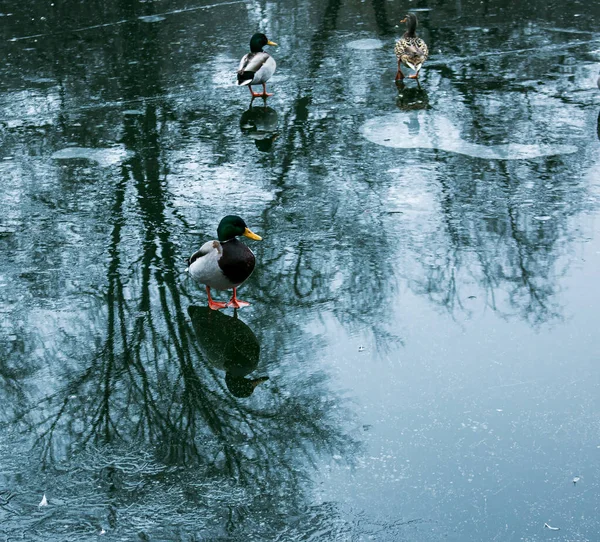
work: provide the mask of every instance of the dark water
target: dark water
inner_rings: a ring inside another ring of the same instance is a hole
[[[8,2],[1,5],[0,130],[0,388],[0,532],[6,540],[188,540],[597,541],[600,480],[599,357],[600,178],[597,75],[600,62],[600,9],[596,2],[413,1],[406,5],[381,1],[232,1],[212,4],[179,0]],[[220,217],[237,212],[265,241],[251,244],[260,264],[239,295],[253,305],[239,312],[208,313],[205,292],[185,276],[185,258],[214,235]],[[278,63],[267,108],[234,85],[234,73],[251,34],[259,27],[281,46],[272,51]],[[393,44],[407,6],[420,9],[421,32],[432,50],[419,89],[412,80],[396,89]]]

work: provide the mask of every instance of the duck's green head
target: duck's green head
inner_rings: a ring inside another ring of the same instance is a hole
[[[265,34],[261,33],[257,33],[252,36],[250,43],[250,48],[251,52],[262,52],[263,47],[267,45],[273,46],[277,46],[276,42],[269,41]]]
[[[217,229],[218,237],[219,241],[222,242],[228,241],[239,236],[245,236],[251,239],[258,240],[262,240],[262,238],[251,231],[241,217],[234,215],[228,215],[221,220]]]
[[[418,25],[417,16],[413,13],[408,13],[404,19],[399,22],[406,23],[407,29],[406,35],[410,36],[414,36]]]

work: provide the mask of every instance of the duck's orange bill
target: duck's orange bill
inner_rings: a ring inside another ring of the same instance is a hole
[[[407,20],[407,18],[405,18],[401,20],[400,23],[405,23]]]
[[[251,239],[261,241],[262,239],[263,238],[254,233],[248,228],[246,227],[244,232],[243,235]]]
[[[267,45],[273,46],[277,46],[278,44],[269,40],[267,41]]]

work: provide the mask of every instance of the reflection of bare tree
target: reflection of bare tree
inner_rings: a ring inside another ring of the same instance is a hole
[[[20,524],[33,538],[49,519],[73,526],[73,532],[87,533],[101,527],[137,526],[142,531],[188,532],[203,526],[210,532],[249,539],[247,533],[264,531],[269,537],[293,517],[303,516],[310,484],[307,468],[328,456],[341,454],[350,462],[359,445],[346,432],[348,421],[338,397],[329,390],[328,377],[320,371],[299,375],[292,391],[281,384],[265,387],[260,397],[240,401],[227,391],[221,372],[207,361],[187,312],[190,299],[181,280],[184,252],[176,243],[171,232],[182,225],[163,177],[167,169],[160,141],[170,108],[160,97],[160,75],[156,62],[134,63],[134,59],[153,59],[160,41],[151,28],[135,21],[123,26],[126,44],[121,82],[133,99],[145,93],[153,99],[123,117],[122,143],[132,154],[122,165],[120,179],[111,189],[105,287],[102,293],[103,307],[97,312],[90,311],[92,334],[64,338],[64,342],[77,341],[81,365],[62,374],[53,391],[42,397],[35,406],[20,404],[15,421],[23,428],[35,434],[46,467],[51,470],[65,456],[71,461],[54,483],[55,491],[75,512],[65,510]],[[243,521],[247,516],[259,513],[270,519],[261,528]],[[83,500],[93,512],[77,520]],[[266,331],[260,341],[274,341]],[[336,520],[330,515],[322,524]]]
[[[159,176],[158,147],[156,136],[157,105],[148,105],[143,118],[134,121],[126,120],[124,142],[137,153],[124,165],[122,182],[115,189],[113,210],[114,223],[109,252],[106,323],[108,327],[105,341],[99,348],[92,365],[69,383],[68,390],[76,399],[66,400],[40,440],[53,435],[61,418],[75,412],[86,423],[80,442],[109,441],[131,434],[148,439],[163,448],[166,456],[173,452],[172,442],[184,442],[191,446],[189,459],[198,452],[193,439],[200,431],[208,434],[225,448],[228,470],[244,477],[244,461],[229,445],[249,430],[256,438],[257,454],[271,458],[262,468],[270,470],[288,455],[270,446],[291,447],[311,458],[312,449],[336,449],[346,441],[327,422],[328,401],[324,402],[317,390],[325,383],[319,378],[311,383],[311,399],[303,395],[273,403],[274,411],[267,413],[245,406],[226,393],[216,371],[208,364],[197,362],[203,358],[186,313],[178,284],[179,262],[175,257],[176,248],[170,238],[167,207],[168,195]],[[127,215],[123,207],[128,187],[132,183],[135,190],[143,234],[140,238],[143,252],[136,259],[139,271],[125,281],[122,257],[130,255],[121,246]],[[315,440],[309,447],[302,440],[309,435]],[[275,436],[284,434],[283,426],[292,430],[283,439]],[[175,375],[168,374],[171,367],[179,368]]]
[[[581,162],[566,164],[569,158],[551,157],[540,160],[513,162],[489,162],[444,154],[438,158],[443,165],[435,176],[437,184],[436,207],[430,218],[435,227],[425,227],[426,234],[418,246],[428,248],[406,255],[420,262],[419,268],[407,274],[412,290],[426,296],[452,314],[470,313],[470,307],[480,306],[467,301],[474,297],[485,299],[485,306],[506,318],[516,316],[536,325],[561,317],[562,307],[557,304],[559,279],[565,271],[561,257],[566,255],[572,236],[568,227],[569,218],[582,210],[586,187],[573,181]],[[507,72],[527,73],[530,78],[543,77],[544,69],[539,65],[546,53],[519,56],[508,61],[486,45],[486,37],[478,34],[467,34],[463,44],[466,49],[488,50],[482,56],[460,63],[460,72],[442,82],[453,88],[449,100],[436,104],[439,110],[451,111],[453,122],[467,141],[485,145],[495,144],[569,141],[570,135],[557,133],[554,119],[564,114],[564,104],[559,96],[561,81],[551,82],[546,88],[533,90],[519,81],[507,86]],[[527,48],[543,39],[523,27],[511,28],[503,26],[495,29],[494,41],[510,42],[510,49]],[[453,69],[453,60],[441,58],[437,63],[441,71]],[[474,11],[464,5],[466,18],[474,17]],[[546,101],[544,109],[538,106],[543,95]],[[575,107],[573,115],[580,115]],[[475,11],[482,8],[471,5]]]
[[[572,197],[572,187],[537,191],[528,197],[522,195],[523,187],[505,184],[516,173],[503,163],[487,171],[480,171],[481,178],[455,185],[440,177],[441,190],[439,200],[442,224],[428,239],[429,253],[418,255],[426,274],[411,280],[412,288],[447,309],[450,313],[469,312],[467,299],[475,294],[484,296],[486,305],[504,317],[518,316],[537,325],[560,316],[561,308],[555,304],[557,279],[562,271],[559,259],[569,238],[566,221],[572,210],[562,203],[569,201],[567,191]],[[557,204],[561,212],[548,212]]]
[[[536,325],[561,317],[562,307],[557,304],[559,279],[565,271],[561,257],[566,255],[573,235],[569,230],[568,222],[573,215],[581,211],[586,187],[572,180],[579,175],[581,160],[566,164],[569,158],[551,157],[540,160],[516,162],[488,162],[449,155],[440,157],[444,164],[436,178],[438,185],[437,208],[430,218],[436,228],[426,228],[427,234],[418,244],[429,250],[412,253],[422,265],[408,276],[412,290],[427,296],[452,314],[470,313],[470,297],[485,298],[485,306],[506,318],[516,316]],[[495,29],[494,42],[506,42],[509,49],[528,48],[543,41],[549,46],[548,52],[509,58],[495,55],[495,51],[486,44],[486,37],[479,34],[467,34],[463,43],[465,50],[487,50],[481,57],[461,62],[459,70],[452,78],[444,79],[444,83],[452,86],[451,99],[436,106],[440,109],[452,110],[453,121],[465,139],[480,144],[505,144],[511,142],[564,142],[570,139],[570,134],[557,132],[554,127],[556,118],[565,113],[560,88],[566,82],[558,80],[536,90],[518,80],[507,86],[507,72],[526,73],[533,79],[544,76],[543,59],[556,45],[548,37],[529,32],[526,26],[510,27],[502,26]],[[482,7],[467,2],[463,7],[466,19],[477,18]],[[440,71],[454,69],[454,61],[442,58],[438,63]],[[531,7],[518,7],[524,16]],[[543,96],[545,107],[538,106]],[[575,107],[572,112],[576,116],[580,114]]]
[[[308,95],[300,88],[289,113],[281,121],[279,167],[273,184],[281,190],[262,215],[263,230],[275,232],[286,231],[286,244],[276,241],[272,250],[266,246],[258,248],[261,267],[255,280],[259,298],[265,302],[255,309],[261,314],[276,311],[281,322],[290,326],[295,325],[298,312],[329,304],[340,321],[351,328],[371,331],[379,346],[384,348],[400,340],[381,316],[396,287],[392,262],[385,258],[374,258],[372,239],[377,239],[378,250],[385,250],[390,240],[385,234],[384,220],[374,214],[358,214],[365,211],[361,186],[353,183],[370,180],[367,172],[347,176],[345,160],[335,164],[334,158],[344,154],[354,142],[354,135],[343,135],[333,140],[327,134],[336,129],[331,118],[309,121],[313,93],[321,90],[319,82],[328,77],[329,69],[323,66],[328,54],[328,39],[335,33],[344,2],[340,0],[329,0],[325,3],[320,26],[314,32],[307,58],[300,59],[310,81]],[[310,213],[295,213],[293,203],[299,198],[304,199]],[[329,93],[340,93],[339,81],[328,80]],[[320,234],[304,236],[303,232],[313,232],[316,224],[322,225]],[[385,18],[385,12],[379,11],[381,24]],[[373,190],[373,198],[379,198]]]
[[[180,261],[174,255],[179,252],[170,237],[168,194],[160,177],[159,148],[156,129],[159,106],[148,104],[142,117],[125,117],[124,142],[135,154],[123,166],[121,180],[114,190],[112,210],[112,230],[107,268],[106,313],[101,317],[107,324],[105,339],[91,352],[89,366],[75,374],[64,375],[67,382],[59,392],[43,399],[45,415],[41,420],[28,414],[22,416],[22,423],[31,423],[45,458],[50,461],[59,443],[67,442],[71,454],[77,449],[108,443],[136,445],[155,450],[154,459],[147,459],[133,469],[127,465],[141,461],[137,452],[129,459],[121,452],[86,452],[95,458],[81,468],[90,475],[104,477],[118,500],[128,495],[129,476],[149,472],[138,493],[151,501],[160,497],[147,482],[167,474],[169,465],[197,465],[210,482],[202,481],[201,475],[193,475],[182,487],[217,491],[222,475],[232,476],[241,485],[239,489],[250,502],[238,506],[277,506],[282,504],[274,496],[271,504],[256,492],[267,487],[272,495],[284,490],[288,507],[302,507],[306,477],[303,470],[320,456],[341,453],[350,458],[357,443],[343,433],[337,398],[327,390],[327,379],[321,372],[306,376],[291,395],[273,389],[269,402],[260,406],[238,400],[226,391],[221,373],[206,361],[188,317],[179,282]],[[133,255],[123,236],[130,227],[131,216],[138,225],[141,252]],[[166,484],[167,505],[158,516],[169,511],[169,494],[178,492],[176,482]],[[125,210],[125,201],[136,201],[137,210]],[[231,530],[240,529],[240,524],[231,517]],[[131,257],[137,264],[133,268],[123,263]]]
[[[386,3],[382,0],[372,0],[373,12],[374,10],[376,24],[379,31],[382,35],[386,35],[390,33],[394,25],[390,24],[386,8]]]

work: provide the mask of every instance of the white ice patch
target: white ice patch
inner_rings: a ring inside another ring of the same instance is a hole
[[[522,144],[514,143],[499,145],[482,145],[471,143],[461,139],[459,131],[448,118],[429,111],[415,111],[408,115],[401,113],[371,119],[365,122],[360,129],[361,136],[376,144],[393,148],[414,148],[435,149],[462,154],[478,158],[504,160],[514,160],[529,159],[553,155],[574,153],[578,150],[575,146],[569,145]]]
[[[52,158],[58,160],[70,160],[72,159],[87,160],[95,162],[102,167],[107,167],[120,163],[128,157],[131,153],[122,147],[102,148],[68,147],[53,153]]]
[[[373,50],[382,48],[384,44],[381,40],[377,39],[361,39],[359,40],[352,41],[346,44],[346,46],[352,49],[359,50]]]
[[[222,54],[216,54],[208,67],[206,63],[194,65],[197,74],[198,82],[198,86],[206,84],[204,80],[208,75],[212,74],[212,84],[218,87],[230,87],[237,86],[237,81],[236,77],[239,61]]]
[[[149,15],[147,16],[142,16],[138,17],[139,20],[143,22],[150,23],[158,22],[162,21],[166,19],[164,16],[158,15]]]

